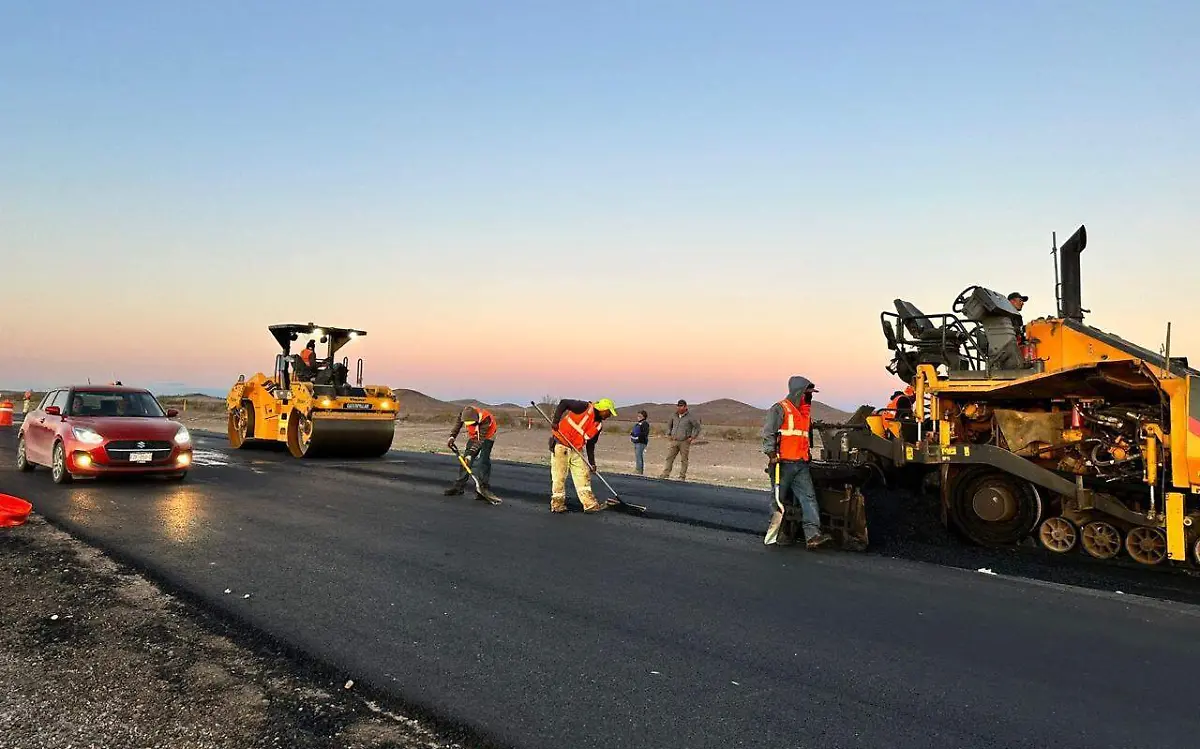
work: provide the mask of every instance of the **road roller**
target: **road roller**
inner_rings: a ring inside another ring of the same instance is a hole
[[[293,323],[272,325],[268,329],[280,347],[273,374],[257,373],[248,379],[241,374],[227,396],[228,439],[233,448],[240,449],[263,443],[284,443],[293,457],[378,457],[384,455],[392,444],[398,407],[394,392],[386,385],[363,385],[363,359],[357,359],[355,383],[349,383],[349,358],[336,359],[341,350],[348,342],[366,335],[365,330]],[[292,353],[292,345],[303,338],[299,353]]]
[[[967,287],[952,303],[950,312],[927,314],[901,298],[880,315],[883,336],[892,355],[887,371],[912,388],[911,407],[895,413],[868,409],[856,423],[825,425],[819,430],[826,461],[875,466],[887,478],[918,471],[923,486],[940,493],[940,522],[980,546],[1039,545],[1052,554],[1078,553],[1105,560],[1121,558],[1148,565],[1200,567],[1200,373],[1170,351],[1170,323],[1157,353],[1084,322],[1079,260],[1088,238],[1082,225],[1061,247],[1052,239],[1057,313],[1024,323],[1014,295],[1004,296],[982,286]]]

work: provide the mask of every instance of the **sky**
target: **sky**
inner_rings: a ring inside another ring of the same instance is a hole
[[[1188,2],[624,2],[255,2],[0,2],[0,346],[0,388],[115,379],[165,389],[225,391],[240,375],[271,369],[276,349],[268,324],[309,321],[368,330],[345,354],[364,358],[365,379],[442,397],[524,402],[544,395],[637,402],[730,397],[763,406],[781,398],[793,373],[810,377],[834,406],[881,405],[895,388],[878,316],[901,296],[928,313],[944,311],[968,285],[1027,293],[1026,320],[1055,311],[1051,238],[1088,226],[1082,276],[1087,322],[1156,350],[1172,322],[1172,353],[1200,359],[1199,233],[1200,3]]]

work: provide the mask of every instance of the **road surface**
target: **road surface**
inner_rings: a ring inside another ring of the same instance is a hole
[[[760,534],[766,519],[766,494],[620,476],[610,479],[622,494],[650,507],[653,516],[549,514],[547,469],[498,463],[492,488],[507,500],[500,506],[440,494],[455,470],[452,457],[393,452],[379,461],[297,461],[273,451],[229,452],[219,436],[198,436],[198,465],[183,485],[147,481],[52,485],[47,471],[15,473],[11,430],[0,439],[0,490],[32,500],[37,512],[232,615],[477,740],[511,747],[742,747],[1117,746],[1193,747],[1200,728],[1192,690],[1200,667],[1200,608],[1190,603],[1200,581],[1170,579],[1156,598],[1001,575],[954,567],[883,555],[763,548]],[[990,556],[998,573],[1012,557]]]

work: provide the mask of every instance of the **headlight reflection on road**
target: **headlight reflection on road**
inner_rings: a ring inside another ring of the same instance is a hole
[[[198,537],[201,525],[206,521],[207,515],[200,492],[188,487],[179,487],[159,499],[155,505],[156,516],[162,527],[165,536],[172,541],[183,543],[193,541]]]

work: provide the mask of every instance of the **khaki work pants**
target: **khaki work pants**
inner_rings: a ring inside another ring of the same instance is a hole
[[[565,511],[566,489],[566,479],[569,472],[577,495],[585,510],[591,510],[599,505],[591,488],[591,472],[581,457],[569,448],[561,444],[556,444],[551,459],[552,488],[551,509],[555,511]]]
[[[689,455],[691,444],[688,440],[677,440],[671,439],[665,459],[665,466],[663,471],[659,478],[664,479],[669,478],[676,456],[680,456],[680,473],[679,478],[686,481],[689,459]]]

